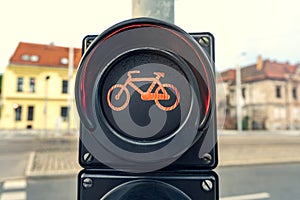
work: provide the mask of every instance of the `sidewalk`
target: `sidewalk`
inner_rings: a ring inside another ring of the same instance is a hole
[[[261,134],[263,135],[256,134],[254,135],[242,134],[240,135],[221,135],[219,138],[219,166],[225,167],[223,166],[245,165],[264,164],[281,163],[300,162],[300,136],[291,134],[289,135],[275,134]]]
[[[74,152],[32,152],[30,156],[30,157],[26,171],[26,176],[29,177],[36,177],[59,176],[63,176],[74,175],[78,173],[80,169],[80,167],[77,161],[77,152],[72,151]]]
[[[78,135],[74,134],[69,135],[57,135],[59,136],[52,135],[45,137],[37,137],[37,138],[43,146],[36,151],[35,152],[31,152],[26,171],[25,173],[27,177],[56,176],[65,175],[72,175],[76,174],[81,168],[78,163],[78,139],[79,141]]]
[[[286,135],[278,134],[255,134],[251,135],[247,134],[227,134],[219,136],[219,167],[225,167],[241,165],[251,165],[264,164],[281,163],[300,162],[300,136],[293,134]],[[77,174],[81,168],[78,163],[77,149],[69,150],[65,151],[57,150],[32,152],[29,161],[27,168],[26,175],[30,177],[50,176],[73,175]]]

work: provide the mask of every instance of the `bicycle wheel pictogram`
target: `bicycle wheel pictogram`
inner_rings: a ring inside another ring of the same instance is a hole
[[[163,93],[163,90],[169,89],[171,91],[167,93],[169,94],[168,95],[172,96],[171,94],[175,95],[175,99],[176,98],[173,104],[169,105],[171,103],[169,102],[173,100],[171,99],[173,98],[169,97],[168,100],[162,100],[159,98],[155,98],[155,102],[156,106],[162,110],[166,111],[170,111],[176,108],[178,105],[180,101],[180,95],[178,90],[174,85],[170,84],[162,84],[162,87],[158,87],[155,91],[156,96],[158,97],[160,93]],[[167,104],[169,104],[168,105],[164,105]]]
[[[115,84],[108,90],[107,97],[107,101],[110,108],[116,111],[120,111],[124,109],[128,106],[130,98],[130,94],[129,91],[124,85],[120,84]],[[113,102],[116,104],[118,103],[118,105],[114,105],[112,102]],[[111,97],[112,99],[114,101],[111,101]]]

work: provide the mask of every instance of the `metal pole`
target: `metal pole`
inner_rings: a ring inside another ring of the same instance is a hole
[[[71,83],[73,75],[74,63],[74,48],[70,47],[72,48],[69,48],[69,52],[68,67],[68,101],[67,118],[67,134],[70,134],[70,128],[71,130],[70,121],[70,113],[73,97],[72,99],[71,88]]]
[[[45,78],[45,103],[44,107],[45,105],[44,110],[44,124],[45,134],[47,134],[47,111],[48,107],[47,109],[48,105],[48,81],[50,78],[50,77],[48,74]]]
[[[239,63],[236,67],[236,99],[237,121],[237,129],[238,131],[242,131],[242,113],[241,96],[241,69]]]
[[[172,23],[174,23],[174,0],[132,0],[132,17],[149,17],[163,20]]]

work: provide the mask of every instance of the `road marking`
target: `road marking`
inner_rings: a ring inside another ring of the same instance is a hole
[[[26,192],[22,191],[23,192],[6,192],[1,195],[0,196],[0,200],[26,200]]]
[[[33,167],[35,157],[36,153],[34,152],[30,152],[29,158],[25,173],[27,177],[29,174],[30,174]]]
[[[0,200],[26,200],[27,196],[26,192],[26,188],[27,184],[26,179],[22,178],[17,178],[19,179],[13,179],[5,180],[2,184],[2,191],[1,189],[2,194],[0,194]]]
[[[3,187],[4,190],[22,189],[25,189],[27,185],[26,180],[24,179],[20,179],[16,180],[8,180],[4,182]]]
[[[252,200],[267,199],[271,197],[272,196],[268,193],[255,193],[257,194],[253,194],[245,195],[235,196],[220,198],[220,200]]]

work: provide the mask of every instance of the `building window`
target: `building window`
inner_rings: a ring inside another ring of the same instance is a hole
[[[22,106],[19,106],[15,108],[15,121],[21,121],[22,110]]]
[[[60,63],[64,65],[67,65],[68,63],[68,58],[61,58]]]
[[[28,106],[28,113],[27,120],[29,121],[33,121],[34,111],[34,107],[32,106]]]
[[[38,62],[39,60],[39,56],[37,55],[32,55],[30,58],[31,61],[34,62]]]
[[[21,77],[20,76],[17,80],[17,90],[18,92],[22,92],[23,90],[23,78]]]
[[[293,99],[295,99],[296,101],[297,97],[297,87],[295,87],[292,89],[292,93]]]
[[[68,93],[68,81],[67,80],[63,80],[62,83],[62,93],[64,94]]]
[[[61,116],[64,122],[65,121],[66,121],[68,114],[68,107],[61,107]]]
[[[32,94],[33,93],[35,92],[35,78],[30,78],[30,81],[29,90]]]
[[[276,96],[277,98],[281,98],[281,86],[276,86]]]
[[[246,88],[242,88],[242,93],[241,91],[242,94],[242,96],[245,100],[246,94]]]
[[[23,54],[21,58],[23,61],[29,61],[30,60],[30,56],[27,54]]]

